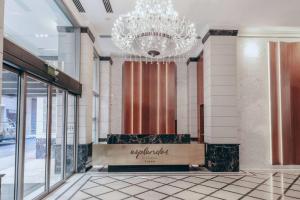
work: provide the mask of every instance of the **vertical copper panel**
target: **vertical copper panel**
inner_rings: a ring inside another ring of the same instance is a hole
[[[292,127],[291,116],[291,91],[290,87],[291,83],[291,66],[289,62],[289,56],[290,48],[288,44],[289,43],[281,43],[280,46],[280,71],[281,93],[281,108],[282,130],[282,139],[283,153],[282,151],[283,159],[283,164],[293,164],[294,151]]]
[[[280,43],[280,47],[274,43],[270,43],[270,65],[271,97],[272,129],[272,157],[273,164],[294,165],[300,164],[300,111],[300,104],[299,106],[300,98],[300,43]],[[280,54],[275,52],[280,50]],[[276,88],[277,85],[281,88]],[[278,63],[279,59],[281,63]]]
[[[158,67],[157,63],[149,63],[149,83],[150,81],[149,88],[149,120],[150,118],[149,125],[150,126],[149,129],[151,134],[157,134],[158,132],[158,121],[157,117],[158,117],[157,113],[158,101],[157,102],[158,96]]]
[[[159,111],[158,115],[159,119],[159,129],[160,133],[165,134],[166,132],[166,114],[167,116],[166,107],[166,92],[167,90],[166,85],[167,87],[166,81],[167,83],[166,76],[166,66],[168,66],[164,63],[160,63],[159,66],[159,87],[159,105],[158,109]]]
[[[172,62],[168,64],[168,68],[167,85],[168,86],[167,93],[167,129],[166,133],[168,134],[172,134],[176,133],[175,129],[176,129],[175,125],[176,115],[176,96],[177,98],[176,91],[176,64],[173,62]]]
[[[203,76],[203,55],[204,54],[200,55],[200,58],[197,64],[197,120],[198,142],[200,143],[204,143],[204,111],[203,107],[204,101],[204,95]]]
[[[176,67],[175,63],[168,64],[162,63],[155,63],[125,62],[123,73],[123,116],[124,132],[130,134],[160,134],[175,133],[176,105]]]
[[[277,79],[278,75],[277,68],[277,62],[278,58],[277,55],[278,47],[277,43],[273,42],[270,42],[269,46],[270,70],[270,80],[271,110],[271,115],[272,143],[272,164],[275,165],[281,164],[280,157],[280,141],[279,126],[279,122],[278,117],[279,119],[278,106],[278,89],[277,85],[278,80]]]
[[[149,77],[150,71],[150,66],[148,63],[144,62],[143,61],[143,65],[142,82],[143,86],[142,93],[142,98],[143,96],[142,103],[142,133],[145,134],[150,134],[150,112],[150,75]]]
[[[132,112],[132,103],[131,99],[132,95],[131,86],[132,85],[131,80],[132,82],[131,63],[129,62],[125,62],[123,66],[123,109],[123,119],[124,133],[128,134],[132,133],[133,129],[132,128],[132,118],[131,114]]]
[[[140,127],[141,123],[140,116],[141,109],[140,104],[142,103],[140,100],[140,88],[142,85],[140,81],[140,69],[141,71],[140,63],[138,62],[133,62],[133,123],[133,134],[136,134],[141,133]]]
[[[293,43],[289,44],[289,49],[288,53],[289,57],[289,61],[291,76],[290,84],[291,98],[290,96],[291,101],[290,103],[292,130],[292,142],[291,146],[293,147],[293,153],[292,164],[294,164],[299,165],[300,163],[300,43]]]

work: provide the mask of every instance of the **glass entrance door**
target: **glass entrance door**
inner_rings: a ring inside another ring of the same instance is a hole
[[[17,135],[18,97],[18,90],[19,78],[18,74],[8,70],[2,68],[2,83],[0,103],[0,166],[0,174],[5,174],[5,175],[2,181],[2,193],[0,199],[5,200],[9,200],[14,199],[15,184],[16,154]]]
[[[26,73],[17,71],[5,66],[2,70],[2,79],[0,79],[0,84],[1,88],[0,93],[0,174],[6,174],[2,180],[2,187],[1,200],[6,200],[39,199],[43,197],[53,189],[57,187],[75,172],[76,129],[77,123],[76,111],[77,107],[76,97],[64,90],[54,86]],[[20,110],[26,110],[21,113]]]
[[[31,77],[27,77],[26,80],[26,124],[25,143],[24,184],[24,195],[25,199],[33,199],[41,194],[46,191],[46,175],[47,153],[47,132],[48,96],[48,85],[45,83]]]

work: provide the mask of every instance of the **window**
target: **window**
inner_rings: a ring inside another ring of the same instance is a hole
[[[79,79],[79,74],[78,63],[76,60],[76,47],[79,30],[73,27],[72,23],[68,19],[53,0],[27,0],[17,1],[9,0],[5,2],[4,33],[5,37],[19,45],[25,48],[51,65],[59,69],[77,80]]]

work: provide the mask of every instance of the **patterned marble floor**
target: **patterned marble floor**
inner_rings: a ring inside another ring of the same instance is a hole
[[[198,199],[213,200],[224,199],[228,200],[243,199],[247,200],[264,199],[300,199],[300,171],[289,171],[287,172],[243,172],[236,174],[193,173],[183,173],[177,174],[173,173],[163,174],[121,174],[99,173],[94,172],[83,175],[64,192],[57,196],[53,196],[45,199],[53,199],[92,200],[162,200],[200,200]]]

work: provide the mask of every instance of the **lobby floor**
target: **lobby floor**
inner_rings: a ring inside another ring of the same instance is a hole
[[[279,172],[269,171],[248,171],[237,173],[211,173],[207,172],[177,173],[137,173],[133,174],[127,173],[115,173],[91,172],[84,174],[78,174],[73,177],[61,188],[60,188],[44,199],[51,199],[64,200],[68,199],[77,200],[140,200],[200,200],[198,199],[213,200],[224,199],[228,200],[243,199],[247,200],[264,199],[300,199],[300,171],[283,171]]]

